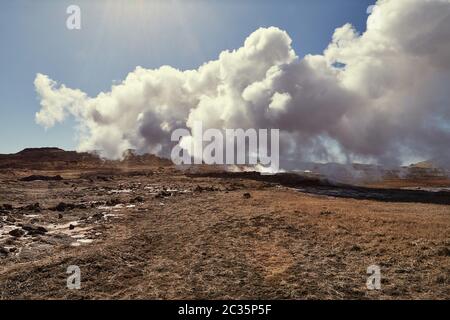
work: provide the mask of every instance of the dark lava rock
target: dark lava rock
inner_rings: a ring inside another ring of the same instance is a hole
[[[243,196],[246,200],[247,199],[251,198],[251,194],[249,193],[244,193]]]
[[[198,184],[194,190],[194,192],[202,192],[203,190],[204,189],[200,186]]]
[[[13,210],[13,206],[10,204],[3,204],[2,207],[4,210]]]
[[[47,231],[47,229],[41,226],[35,226],[27,224],[28,225],[23,225],[22,228],[23,229],[27,231],[29,235],[41,235],[46,233]]]
[[[58,219],[62,219],[63,217],[63,216],[60,212],[58,215]]]
[[[26,182],[39,180],[44,181],[60,181],[64,179],[59,175],[53,176],[34,175],[32,175],[20,179],[20,181],[24,181]]]
[[[73,204],[69,204],[62,202],[55,207],[50,210],[52,210],[62,212],[69,210],[71,210],[75,208],[76,206]]]
[[[362,250],[361,247],[360,247],[357,245],[353,245],[350,249],[350,251],[357,252],[361,251]]]
[[[104,182],[109,181],[112,179],[110,177],[102,176],[97,176],[97,178],[96,176],[97,180],[106,181]]]
[[[130,200],[130,203],[143,202],[144,202],[144,198],[142,196],[138,196]]]
[[[35,204],[31,204],[26,206],[22,208],[24,210],[35,211],[39,212],[41,208],[40,209],[40,204],[38,203],[33,203]]]
[[[437,254],[440,256],[445,256],[449,257],[450,255],[450,248],[446,247],[444,247],[440,248],[437,252]]]
[[[12,236],[15,237],[19,238],[17,237],[21,237],[26,233],[23,230],[19,229],[13,229],[15,230],[12,230],[8,233]]]
[[[211,186],[204,187],[197,185],[197,186],[194,190],[194,192],[199,192],[208,191],[212,192],[213,191],[220,191],[220,188],[215,187]]]
[[[71,230],[75,229],[75,226],[71,224],[69,226],[69,230]]]
[[[98,220],[102,219],[104,215],[101,213],[97,213],[93,215],[92,214],[92,218],[96,220]]]
[[[16,242],[14,238],[9,238],[5,240],[5,244],[9,246],[10,245],[15,245]]]
[[[9,254],[9,250],[5,248],[0,246],[0,257],[5,257]]]
[[[106,203],[107,206],[113,206],[117,205],[121,203],[120,199],[116,198],[115,198],[108,200]]]
[[[9,215],[6,219],[7,222],[11,223],[15,223],[16,221],[17,220],[12,217],[10,216]]]
[[[172,196],[172,193],[164,190],[160,191],[156,196],[155,194],[155,198],[163,198]]]

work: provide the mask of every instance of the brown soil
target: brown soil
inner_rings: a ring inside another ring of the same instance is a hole
[[[406,199],[402,190],[386,189],[384,198],[382,189],[360,188],[357,192],[381,194],[381,198],[352,197],[353,187],[332,185],[319,180],[301,179],[292,184],[287,177],[259,177],[252,174],[195,174],[179,171],[162,162],[144,163],[131,162],[126,165],[110,164],[96,169],[94,164],[84,167],[79,163],[57,169],[51,166],[41,170],[20,167],[0,169],[0,298],[115,299],[422,299],[450,299],[450,206],[443,200],[450,195],[444,192],[430,195],[424,190],[409,190]],[[382,280],[382,289],[371,291],[366,288],[367,266],[380,265]],[[81,270],[81,290],[69,290],[66,286],[68,265],[78,265]],[[54,177],[59,175],[64,179],[20,181],[31,175]],[[8,233],[15,229],[25,230],[22,237],[14,237]],[[46,232],[30,231],[29,225],[45,227]],[[333,197],[323,190],[334,190]],[[398,191],[399,197],[388,197]]]

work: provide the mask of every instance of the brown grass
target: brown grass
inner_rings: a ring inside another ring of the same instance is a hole
[[[326,299],[450,299],[450,258],[447,251],[450,247],[450,205],[385,202],[330,197],[299,192],[293,189],[262,181],[205,177],[188,177],[167,167],[151,174],[129,176],[117,170],[110,181],[93,181],[78,178],[84,172],[52,171],[51,175],[60,174],[68,180],[57,182],[20,182],[10,176],[2,180],[0,203],[11,203],[17,206],[38,201],[45,209],[61,201],[74,202],[89,200],[106,200],[112,197],[102,188],[132,188],[132,194],[115,196],[125,203],[138,194],[146,201],[135,208],[121,208],[121,216],[93,227],[102,233],[92,244],[74,247],[59,242],[49,245],[51,237],[45,236],[34,242],[37,249],[28,256],[12,255],[0,261],[0,297],[4,299],[22,298],[93,299]],[[146,184],[193,191],[197,185],[214,187],[215,191],[178,193],[166,198],[156,198],[145,189]],[[380,265],[382,274],[382,289],[377,291],[366,290],[367,267],[373,264]],[[82,290],[66,289],[66,267],[74,264],[80,266],[82,273]],[[96,207],[63,214],[70,220],[101,211]],[[55,220],[56,213],[43,209],[38,224]],[[247,192],[251,194],[250,200],[242,197]],[[27,245],[26,241],[15,246]]]

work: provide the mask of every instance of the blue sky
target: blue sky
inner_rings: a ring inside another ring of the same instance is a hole
[[[364,31],[367,17],[366,10],[375,0],[360,0],[236,1],[211,1],[203,0],[167,1],[73,0],[69,1],[53,0],[4,0],[0,5],[0,153],[14,153],[26,147],[55,146],[67,149],[74,149],[76,145],[74,130],[75,123],[70,120],[46,130],[35,123],[34,117],[40,106],[32,83],[37,73],[43,73],[58,82],[73,88],[78,88],[92,96],[109,89],[113,81],[120,81],[138,65],[147,68],[154,68],[167,64],[182,69],[196,68],[207,61],[216,59],[221,51],[240,47],[248,35],[260,27],[276,26],[287,31],[293,40],[293,46],[299,56],[311,53],[321,53],[328,44],[335,29],[350,21],[360,33]],[[81,9],[82,30],[67,30],[66,25],[66,7],[76,3]]]

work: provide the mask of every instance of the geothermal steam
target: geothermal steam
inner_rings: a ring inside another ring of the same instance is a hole
[[[200,120],[205,128],[280,128],[280,156],[290,168],[304,161],[367,162],[389,165],[396,165],[413,160],[434,159],[449,165],[450,155],[450,0],[380,0],[369,17],[366,32],[359,35],[349,23],[336,29],[331,42],[322,55],[308,55],[303,58],[297,57],[291,46],[291,39],[286,32],[274,27],[258,29],[247,38],[243,46],[235,51],[223,51],[217,60],[206,63],[196,70],[180,71],[167,65],[153,70],[137,67],[121,84],[112,86],[110,91],[91,98],[80,90],[58,85],[46,75],[37,74],[34,85],[40,98],[41,109],[36,115],[36,122],[46,127],[51,127],[71,114],[80,124],[78,151],[101,150],[103,156],[112,159],[120,158],[126,149],[133,148],[141,152],[150,152],[165,156],[169,155],[173,145],[170,141],[171,132],[177,128],[190,128],[195,121]]]

